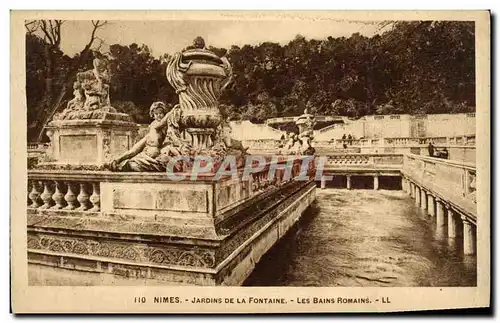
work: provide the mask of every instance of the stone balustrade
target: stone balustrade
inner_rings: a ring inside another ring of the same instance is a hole
[[[456,238],[460,221],[463,229],[463,248],[464,254],[469,255],[475,254],[477,209],[476,200],[476,170],[475,165],[468,163],[446,160],[410,154],[404,155],[403,167],[401,171],[403,177],[402,182],[403,190],[415,199],[415,205],[421,208],[424,213],[436,218],[436,228],[438,236]]]
[[[306,170],[301,167],[304,156],[296,156],[291,161],[285,158],[254,167],[255,171],[245,180],[239,176],[249,169],[240,168],[236,176],[229,175],[218,176],[211,172],[198,174],[196,180],[191,180],[189,174],[176,173],[187,178],[175,181],[165,173],[121,173],[104,171],[48,170],[33,169],[28,171],[27,243],[28,247],[28,262],[34,276],[49,265],[52,270],[63,268],[57,275],[66,275],[73,281],[78,281],[82,275],[98,284],[104,283],[102,277],[113,279],[118,276],[149,278],[154,282],[197,285],[240,285],[253,268],[257,260],[283,236],[312,202],[315,195],[314,160]],[[295,180],[304,171],[305,180]],[[268,176],[272,170],[275,176]],[[74,276],[73,271],[81,271]]]
[[[365,154],[354,153],[350,154],[331,154],[326,157],[325,169],[344,168],[364,168],[371,169],[375,168],[380,169],[389,168],[394,169],[398,169],[402,166],[403,160],[403,154]]]
[[[317,157],[316,165],[320,165],[320,158],[326,158],[323,167],[323,173],[320,179],[320,186],[323,190],[326,186],[327,176],[338,176],[346,178],[346,188],[351,189],[351,176],[373,177],[373,189],[379,189],[379,176],[399,177],[401,168],[403,164],[403,154],[388,154],[382,153],[378,154],[344,153],[337,154],[330,154],[326,156],[321,156]]]
[[[47,143],[29,143],[28,142],[27,147],[28,154],[33,153],[38,153],[36,154],[44,153],[49,148],[49,144]]]
[[[342,147],[345,145],[359,147],[389,147],[393,146],[400,147],[418,147],[427,146],[431,142],[437,147],[462,146],[475,146],[475,135],[467,135],[469,136],[447,137],[427,137],[423,138],[411,137],[377,138],[345,139],[334,139],[327,141],[315,141],[316,146],[325,147]]]
[[[96,212],[100,211],[100,182],[88,182],[83,178],[77,181],[69,180],[52,180],[46,178],[52,176],[40,176],[40,179],[34,179],[32,176],[28,182],[28,195],[29,203],[28,208],[32,209],[49,210],[69,210]]]
[[[409,153],[423,155],[428,155],[428,145],[431,140],[436,149],[448,148],[449,160],[457,160],[475,163],[475,136],[460,136],[458,137],[440,137],[418,138],[405,138],[401,137],[395,138],[368,138],[351,140],[333,139],[329,141],[314,141],[313,145],[316,149],[317,155],[329,155],[333,153],[361,153],[365,154],[376,153],[387,153],[402,154]]]
[[[271,157],[267,158],[267,162],[261,171],[251,173],[247,180],[240,180],[245,168],[238,169],[237,180],[231,181],[232,176],[224,175],[218,178],[214,172],[199,173],[195,181],[191,181],[191,174],[185,173],[175,174],[185,179],[173,182],[166,173],[121,173],[105,171],[55,170],[41,170],[33,169],[28,171],[27,207],[30,212],[41,212],[45,214],[53,212],[101,212],[101,201],[107,201],[107,210],[113,212],[116,199],[116,187],[128,184],[135,186],[143,184],[148,185],[158,185],[153,189],[157,189],[163,185],[172,190],[172,185],[182,185],[187,188],[201,185],[206,186],[211,186],[210,193],[216,196],[215,210],[224,209],[227,205],[249,199],[271,187],[278,187],[292,180],[301,173],[301,160],[307,157],[295,156],[290,164],[286,156],[282,156],[275,163],[274,177],[270,178]],[[307,170],[308,175],[313,176],[311,172],[314,167],[314,162],[310,162],[312,168]],[[288,179],[284,174],[290,167]],[[185,187],[179,187],[179,192],[183,191]],[[105,189],[100,190],[103,184]]]

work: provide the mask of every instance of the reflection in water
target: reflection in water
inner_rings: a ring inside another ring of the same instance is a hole
[[[248,286],[440,286],[476,286],[476,258],[466,258],[462,255],[461,238],[447,239],[446,231],[436,230],[435,219],[428,216],[415,206],[413,200],[401,191],[343,190],[326,189],[317,191],[317,200],[304,214],[301,221],[274,247],[261,260],[254,271],[244,284]]]

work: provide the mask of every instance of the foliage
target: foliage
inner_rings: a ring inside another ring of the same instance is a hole
[[[349,37],[327,38],[322,40],[310,39],[298,35],[286,45],[270,42],[266,42],[256,45],[232,46],[228,49],[206,46],[219,55],[226,55],[233,67],[234,80],[221,97],[221,112],[225,118],[250,120],[256,123],[272,117],[301,115],[305,108],[314,113],[324,115],[342,115],[356,118],[369,114],[388,114],[453,113],[474,111],[475,101],[475,43],[473,22],[445,21],[412,21],[408,22],[394,22],[391,30],[372,37],[366,37],[357,33]],[[165,60],[153,57],[147,45],[132,44],[128,46],[114,44],[107,55],[111,61],[112,80],[110,97],[113,105],[130,114],[138,123],[149,123],[148,109],[152,102],[159,100],[171,103],[177,103],[177,96],[165,77]],[[40,120],[40,116],[47,112],[47,107],[39,108],[38,102],[44,99],[46,47],[50,45],[38,36],[28,33],[26,37],[27,47],[27,79],[28,123]],[[57,49],[51,56],[56,60],[53,83],[63,82],[67,71],[73,71],[79,55],[70,58]],[[79,69],[89,68],[94,51],[90,58],[79,62]]]

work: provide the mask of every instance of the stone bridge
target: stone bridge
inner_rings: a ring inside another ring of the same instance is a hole
[[[455,239],[460,221],[463,226],[463,234],[464,254],[476,254],[476,227],[477,215],[476,192],[476,168],[473,164],[413,155],[405,155],[401,171],[403,190],[415,199],[415,205],[431,216],[436,218],[436,227],[439,234]]]

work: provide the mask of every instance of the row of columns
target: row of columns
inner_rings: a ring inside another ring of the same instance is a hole
[[[374,190],[378,190],[379,188],[379,176],[375,175],[373,177],[373,184]],[[346,175],[346,187],[349,191],[351,188],[351,175]],[[324,176],[322,176],[320,181],[320,185],[321,189],[325,189],[326,187],[326,177]]]
[[[436,225],[437,235],[443,237],[446,235],[450,238],[456,238],[457,236],[459,222],[461,219],[463,226],[463,252],[467,255],[472,255],[476,253],[476,227],[467,216],[461,215],[459,211],[455,209],[448,203],[431,192],[419,186],[407,178],[403,177],[402,180],[402,189],[413,198],[415,202],[415,205],[430,216],[436,218]]]

